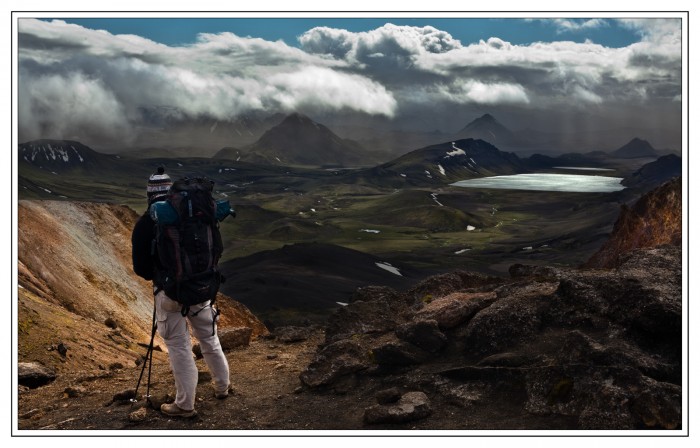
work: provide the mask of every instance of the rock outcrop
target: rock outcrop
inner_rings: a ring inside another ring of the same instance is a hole
[[[429,304],[418,298],[432,279],[403,294],[377,287],[375,297],[363,291],[358,299],[331,318],[326,340],[300,378],[309,389],[347,393],[348,387],[373,389],[389,381],[468,408],[493,402],[517,408],[521,414],[559,416],[570,420],[573,429],[605,429],[678,428],[681,423],[681,248],[672,245],[655,248],[635,250],[622,257],[618,267],[611,270],[546,269],[515,269],[511,278],[480,286],[453,282],[449,291],[441,285]],[[397,409],[379,405],[367,410],[367,422],[392,422]],[[392,319],[375,321],[377,314],[393,310]],[[455,278],[468,278],[465,272]]]
[[[597,253],[593,255],[585,265],[586,267],[609,268],[618,265],[621,257],[627,252],[636,248],[653,247],[664,244],[680,245],[682,241],[682,189],[681,178],[678,177],[644,195],[631,207],[623,205],[619,218],[615,224],[610,238]]]

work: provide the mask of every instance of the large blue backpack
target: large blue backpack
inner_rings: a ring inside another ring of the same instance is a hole
[[[151,216],[156,223],[154,247],[158,262],[157,283],[171,299],[175,300],[183,305],[183,315],[188,312],[189,306],[208,301],[214,301],[223,278],[218,269],[218,263],[223,251],[223,247],[219,225],[217,217],[217,206],[221,207],[213,198],[213,181],[205,178],[184,178],[174,182],[168,193],[167,199],[153,204],[150,209]],[[227,206],[227,212],[232,211]]]

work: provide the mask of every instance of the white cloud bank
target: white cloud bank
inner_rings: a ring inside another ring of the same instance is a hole
[[[141,124],[143,110],[163,106],[174,108],[182,117],[228,119],[249,111],[289,112],[298,110],[306,113],[351,111],[399,118],[404,109],[423,105],[428,111],[436,111],[441,104],[501,106],[516,105],[550,110],[613,103],[634,108],[659,101],[678,102],[681,86],[680,19],[623,20],[622,24],[640,33],[640,41],[624,48],[610,48],[590,42],[578,43],[564,41],[516,46],[495,36],[466,46],[446,32],[432,27],[397,26],[390,24],[363,33],[317,26],[299,37],[300,48],[256,38],[241,37],[231,33],[201,34],[195,44],[172,48],[135,35],[116,35],[58,21],[19,20],[19,114],[20,136],[67,136],[73,133],[102,135],[112,137],[127,134]],[[555,22],[560,29],[579,30],[607,25],[601,20],[573,21],[562,19]]]

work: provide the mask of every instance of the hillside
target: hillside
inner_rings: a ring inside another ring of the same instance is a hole
[[[627,177],[621,183],[626,186],[647,191],[665,182],[674,177],[682,175],[682,159],[674,154],[669,154],[658,158],[659,159],[644,165]]]
[[[403,289],[418,281],[420,273],[408,266],[388,263],[381,258],[335,245],[316,243],[302,243],[284,246],[280,249],[259,252],[246,257],[236,258],[221,265],[221,271],[228,279],[222,286],[222,291],[232,294],[262,318],[286,322],[309,322],[322,323],[334,310],[347,304],[357,288],[369,285],[383,285]]]
[[[137,215],[128,207],[104,204],[58,201],[20,201],[18,211],[18,273],[19,277],[18,326],[19,330],[18,351],[20,361],[38,362],[59,372],[99,370],[115,363],[132,368],[145,350],[142,345],[149,342],[153,304],[151,285],[132,273],[130,237]],[[255,329],[255,334],[260,334],[265,329],[244,307],[221,295],[221,306],[228,311],[221,326],[245,325]],[[67,355],[62,357],[55,349],[60,343],[68,347]]]
[[[419,186],[442,185],[461,180],[485,176],[514,174],[523,171],[523,163],[516,154],[501,151],[486,140],[465,139],[433,145],[412,151],[396,159],[373,168],[352,175],[372,183],[396,187],[401,186]]]

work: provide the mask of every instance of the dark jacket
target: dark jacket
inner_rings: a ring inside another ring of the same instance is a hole
[[[155,235],[155,223],[147,211],[138,221],[135,226],[132,233],[132,257],[133,269],[135,273],[146,280],[154,280],[156,268],[156,262],[153,247]]]

